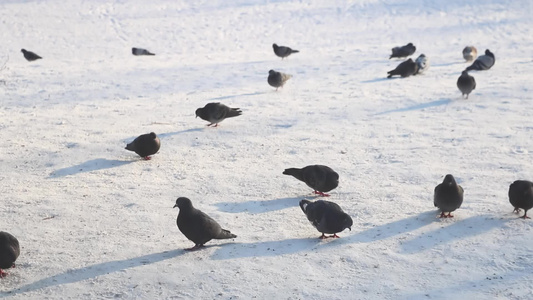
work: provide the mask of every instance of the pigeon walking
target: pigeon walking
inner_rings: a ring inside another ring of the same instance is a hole
[[[473,63],[473,64],[465,69],[466,71],[475,70],[489,70],[495,63],[495,57],[493,53],[488,49],[486,49],[485,54],[478,57],[477,58]]]
[[[421,74],[425,72],[429,67],[430,65],[429,58],[426,57],[425,54],[419,54],[421,55],[417,58],[416,58],[415,62],[417,65],[417,70],[416,74]]]
[[[42,59],[43,58],[33,52],[25,50],[26,49],[21,49],[22,54],[23,52],[24,58],[28,61],[34,61],[40,59]]]
[[[217,127],[219,123],[223,121],[224,119],[238,116],[242,114],[241,108],[231,108],[225,105],[218,102],[214,103],[215,102],[206,104],[203,108],[198,108],[195,113],[197,118],[198,117],[211,123],[206,126],[216,125],[213,127]]]
[[[156,154],[159,150],[161,145],[160,140],[153,131],[150,133],[141,135],[134,140],[125,147],[126,150],[134,151],[137,154],[142,157],[146,160],[150,160],[151,159],[150,155]]]
[[[467,71],[463,71],[460,77],[458,78],[457,82],[457,86],[461,92],[463,97],[466,95],[466,99],[468,99],[469,94],[476,88],[476,82],[473,76],[470,76]]]
[[[179,213],[177,217],[177,225],[180,231],[190,240],[195,243],[195,246],[185,250],[197,250],[203,247],[205,243],[213,239],[227,239],[236,238],[237,236],[229,231],[221,228],[221,226],[213,219],[198,209],[194,208],[190,200],[184,197],[179,197],[174,206],[179,208]]]
[[[294,50],[289,47],[283,46],[279,46],[275,43],[272,45],[275,55],[282,58],[282,60],[286,57],[287,57],[293,53],[299,53],[299,51],[298,50]]]
[[[347,228],[351,231],[351,227],[353,224],[352,218],[342,210],[340,206],[333,202],[321,200],[318,200],[314,202],[304,199],[299,202],[300,206],[307,218],[316,229],[323,234],[318,238],[323,239],[330,237],[339,238],[337,234]],[[327,234],[334,234],[330,236],[324,235]]]
[[[395,69],[388,72],[388,74],[387,78],[391,78],[392,76],[399,75],[402,77],[408,77],[417,73],[418,69],[418,65],[410,58],[409,59],[399,64]]]
[[[289,168],[284,170],[283,175],[290,175],[301,181],[305,183],[314,190],[314,194],[327,197],[331,195],[325,193],[330,191],[334,189],[338,186],[339,182],[339,175],[334,170],[327,166],[321,165],[311,165],[300,169],[296,168]]]
[[[6,232],[0,231],[0,278],[7,276],[7,273],[2,270],[10,268],[15,267],[15,262],[18,257],[20,253],[20,248],[18,240],[11,234]]]
[[[473,60],[476,59],[477,55],[477,49],[473,46],[468,46],[464,48],[462,52],[463,56],[464,59],[468,62]]]
[[[454,178],[451,174],[447,174],[442,183],[436,186],[434,190],[434,206],[439,208],[441,212],[440,218],[450,218],[454,216],[451,213],[461,206],[463,199],[463,188],[457,184]],[[447,212],[449,214],[444,214]]]
[[[268,82],[271,86],[276,88],[276,92],[279,87],[283,87],[287,80],[288,81],[292,76],[293,75],[282,73],[283,72],[278,72],[274,70],[269,70],[269,75],[267,80]]]
[[[392,57],[403,58],[409,56],[415,53],[416,49],[416,48],[412,43],[408,43],[408,44],[403,46],[397,47],[392,48],[392,53],[389,59],[394,58]]]
[[[512,204],[516,213],[519,213],[520,208],[525,210],[524,215],[520,218],[529,219],[526,212],[533,207],[533,182],[524,180],[517,180],[510,185],[508,194],[510,203]]]
[[[145,49],[132,47],[132,54],[136,56],[147,55],[152,56],[156,54],[152,53]]]

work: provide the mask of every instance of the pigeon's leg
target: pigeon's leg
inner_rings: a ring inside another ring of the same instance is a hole
[[[218,127],[218,123],[216,123],[215,126],[212,127]]]
[[[335,234],[337,233],[334,234],[328,237],[335,238],[339,238],[341,237]]]
[[[447,216],[447,218],[453,218],[454,217],[451,213],[450,211]]]
[[[209,124],[205,125],[208,127],[214,124],[215,123],[211,123]]]
[[[315,189],[314,194],[316,194],[324,197],[328,197],[331,195],[327,194],[323,193],[324,192],[316,191]]]
[[[15,268],[16,267],[15,263],[13,263],[11,268]]]
[[[318,238],[320,239],[327,239],[328,237],[323,233],[321,234],[323,235]]]
[[[519,217],[525,219],[529,219],[531,218],[527,216],[527,211],[525,211],[525,214],[521,217]]]
[[[0,271],[0,278],[6,277],[8,274],[9,273],[4,272],[1,268]]]
[[[442,211],[439,217],[440,218],[447,218],[446,214],[443,212]]]
[[[520,212],[520,208],[514,208],[514,211],[513,212],[517,214]]]
[[[202,244],[197,244],[193,247],[191,248],[187,248],[184,250],[189,251],[194,251],[202,249],[205,246]]]
[[[150,156],[146,156],[142,158],[145,160],[151,160],[151,157]]]

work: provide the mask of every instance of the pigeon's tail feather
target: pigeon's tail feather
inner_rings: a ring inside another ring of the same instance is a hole
[[[126,145],[125,149],[131,151],[135,151],[135,148],[133,143],[130,143]]]
[[[224,229],[222,229],[219,234],[214,238],[217,239],[227,239],[236,238],[237,236],[229,231]]]
[[[143,54],[147,55],[154,56],[155,54],[148,51],[144,51],[146,52]]]
[[[292,50],[291,53],[298,53],[301,51],[297,50]]]
[[[299,204],[301,208],[305,215],[307,207],[311,202],[311,201],[304,199],[300,201]]]
[[[242,114],[242,110],[241,112],[240,108],[232,108],[228,113],[226,117],[227,118],[234,117],[238,116]]]

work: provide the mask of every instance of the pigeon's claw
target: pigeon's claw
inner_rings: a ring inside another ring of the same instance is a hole
[[[150,156],[146,156],[142,158],[145,160],[151,160],[151,157]]]
[[[6,277],[8,274],[9,273],[4,272],[1,268],[0,271],[0,278]]]
[[[339,237],[336,233],[334,234],[329,237],[336,238],[340,238],[340,235]]]
[[[196,251],[201,249],[205,246],[204,245],[198,244],[193,247],[184,249],[187,251]]]
[[[318,191],[315,190],[314,193],[315,194],[325,197],[329,197],[330,195],[331,194],[326,194],[322,192]]]
[[[529,218],[531,217],[527,216],[526,212],[524,215],[519,218],[527,219],[531,219]]]
[[[327,239],[328,238],[323,232],[322,235],[318,238],[321,239]]]

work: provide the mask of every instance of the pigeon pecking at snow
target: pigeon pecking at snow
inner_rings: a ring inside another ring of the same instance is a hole
[[[241,108],[231,108],[225,105],[218,102],[216,102],[206,104],[203,108],[198,108],[195,113],[197,118],[198,117],[211,123],[206,126],[216,125],[213,127],[217,127],[219,123],[223,121],[224,119],[238,116],[242,114]]]
[[[132,54],[136,56],[146,55],[153,56],[156,54],[152,53],[145,49],[141,48],[137,48],[133,47],[132,50]]]
[[[283,46],[278,46],[278,45],[274,43],[272,46],[275,54],[283,59],[286,57],[287,57],[293,53],[299,53],[299,51],[298,50],[294,50],[289,47]]]
[[[461,92],[463,97],[464,97],[465,94],[467,100],[469,95],[476,87],[476,82],[473,76],[470,76],[467,71],[463,71],[460,77],[458,78],[457,82],[457,86]]]
[[[353,224],[352,218],[342,210],[340,206],[333,202],[321,200],[318,200],[314,202],[304,199],[299,202],[300,206],[307,218],[316,229],[323,234],[318,238],[323,239],[330,237],[340,238],[336,233],[340,232],[347,228],[351,231],[351,227]],[[326,236],[325,233],[334,235]]]
[[[33,52],[25,50],[26,49],[21,49],[22,54],[23,52],[24,58],[28,61],[34,61],[40,59],[42,59],[43,58]]]
[[[287,80],[288,81],[292,76],[292,75],[279,72],[278,72],[274,70],[269,70],[269,75],[267,81],[271,86],[276,88],[276,91],[279,87],[283,87]]]
[[[388,72],[388,74],[387,78],[391,78],[392,76],[399,75],[402,77],[408,77],[417,73],[418,71],[418,66],[410,57],[409,59],[399,64],[395,69]]]
[[[417,65],[417,72],[414,74],[421,74],[425,72],[429,67],[430,65],[429,58],[426,57],[425,54],[419,54],[421,55],[417,58],[416,58],[415,62]]]
[[[161,144],[160,140],[154,132],[149,133],[141,135],[134,140],[125,147],[126,150],[134,151],[137,154],[142,157],[146,160],[150,160],[151,159],[150,155],[156,154],[159,151]]]
[[[478,57],[477,58],[473,63],[473,64],[465,69],[466,71],[475,70],[489,70],[495,63],[495,57],[493,53],[488,49],[486,49],[485,54]]]
[[[229,231],[221,228],[221,226],[213,219],[201,211],[193,207],[190,199],[183,197],[179,197],[174,206],[179,208],[179,213],[177,217],[177,225],[180,231],[190,240],[195,243],[195,246],[185,250],[197,250],[203,247],[205,243],[213,239],[227,239],[236,238],[237,236]]]
[[[403,46],[397,47],[392,48],[392,53],[389,59],[396,57],[399,58],[403,58],[411,55],[415,53],[416,49],[416,48],[412,43],[408,43],[408,44]]]
[[[520,218],[528,219],[527,212],[529,209],[533,208],[533,182],[524,180],[517,180],[510,185],[508,194],[510,203],[512,204],[516,213],[519,213],[520,208],[525,210],[524,215]]]
[[[6,269],[11,268],[16,266],[14,264],[20,253],[20,248],[18,240],[11,234],[6,232],[0,231],[0,278],[8,275],[1,269]]]
[[[468,46],[464,48],[462,52],[463,56],[464,59],[468,62],[473,60],[476,59],[477,55],[477,49],[473,46]]]
[[[311,165],[300,169],[298,168],[289,168],[284,170],[283,175],[290,175],[303,182],[313,189],[315,194],[327,197],[331,195],[325,193],[330,191],[334,189],[338,186],[339,182],[339,175],[334,170],[327,166],[321,165]]]
[[[434,190],[434,206],[439,208],[441,212],[440,218],[450,218],[454,216],[451,213],[461,206],[463,199],[463,194],[464,192],[462,187],[456,183],[455,178],[451,174],[447,174],[442,183],[437,185]],[[447,212],[449,214],[444,214]]]

